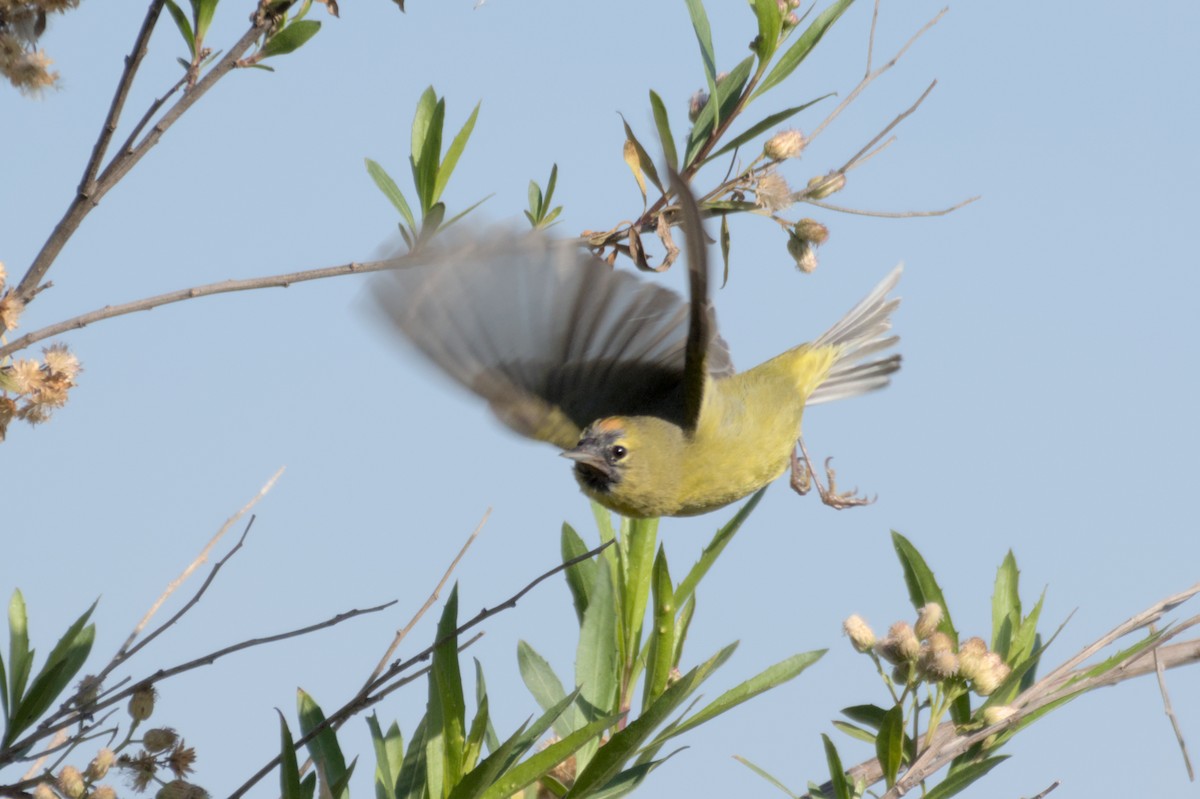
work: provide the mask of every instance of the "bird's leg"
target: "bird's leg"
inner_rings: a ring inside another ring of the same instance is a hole
[[[814,484],[822,501],[828,506],[838,510],[871,504],[876,498],[859,497],[857,488],[844,492],[838,492],[836,484],[836,473],[831,466],[832,457],[826,458],[825,467],[828,488],[824,487],[816,476],[802,438],[798,438],[797,443],[800,453],[799,457],[794,450],[791,457],[791,469],[790,486],[798,493],[805,496]]]

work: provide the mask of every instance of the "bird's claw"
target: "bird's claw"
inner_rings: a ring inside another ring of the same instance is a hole
[[[826,458],[824,465],[828,487],[824,487],[816,477],[801,439],[797,443],[801,454],[792,453],[790,485],[799,495],[805,495],[815,486],[823,504],[838,510],[872,504],[878,497],[858,497],[858,487],[842,493],[837,490],[835,470],[831,466],[832,456]]]

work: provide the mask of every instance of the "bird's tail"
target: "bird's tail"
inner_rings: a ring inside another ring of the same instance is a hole
[[[810,405],[858,395],[884,387],[890,382],[890,376],[899,369],[901,357],[898,353],[877,360],[870,357],[892,348],[899,340],[898,336],[888,334],[891,328],[890,315],[900,303],[899,298],[888,298],[900,278],[903,266],[897,266],[860,302],[826,332],[812,343],[813,347],[835,347],[838,351],[835,361],[824,381],[811,393],[806,404]]]

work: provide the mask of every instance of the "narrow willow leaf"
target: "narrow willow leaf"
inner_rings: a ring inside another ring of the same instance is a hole
[[[752,99],[762,94],[788,77],[810,53],[826,32],[851,4],[854,0],[837,0],[822,12],[783,54],[752,95]]]
[[[11,743],[19,733],[30,726],[54,704],[60,700],[62,694],[85,663],[93,644],[95,636],[95,626],[87,623],[97,604],[93,603],[66,631],[50,653],[19,704],[14,703],[11,723],[6,731],[4,744]],[[27,649],[27,639],[25,643],[28,658],[25,668],[32,662],[33,651]],[[21,613],[25,609],[22,602]]]
[[[639,651],[646,607],[650,595],[657,537],[658,518],[632,520],[626,538],[628,545],[628,564],[623,621],[622,625],[625,638],[626,668],[630,669],[635,655]],[[636,679],[637,674],[630,672],[630,679]]]
[[[262,48],[263,57],[272,57],[288,54],[300,48],[318,32],[321,26],[321,22],[310,20],[296,20],[289,24],[265,42]]]
[[[719,149],[707,156],[701,163],[706,164],[739,147],[766,131],[780,124],[796,114],[833,95],[830,93],[798,106],[792,107],[768,116],[728,142]]]
[[[428,139],[430,127],[438,101],[436,94],[432,86],[428,86],[419,98],[414,115],[411,134],[411,159],[414,164],[420,162],[424,156],[424,149]]]
[[[434,705],[434,695],[440,710],[444,751],[444,769],[445,785],[452,786],[462,778],[465,743],[465,703],[458,657],[456,628],[457,624],[458,595],[457,583],[451,591],[438,625],[437,634],[438,645],[434,650],[430,676],[430,704]]]
[[[422,717],[414,731],[399,772],[395,792],[398,799],[423,799],[426,794],[427,775],[426,762],[426,737],[427,717]]]
[[[527,192],[530,211],[532,215],[530,217],[531,221],[541,218],[542,212],[543,202],[541,190],[536,181],[531,180]]]
[[[1038,648],[1037,641],[1038,636],[1037,627],[1045,597],[1044,590],[1029,614],[1021,622],[1011,642],[1009,653],[1008,662],[1020,662],[1028,658],[1034,650]]]
[[[597,568],[590,593],[591,600],[581,626],[575,665],[575,680],[587,707],[594,708],[598,714],[607,715],[614,711],[619,677],[618,640],[618,618],[609,571]]]
[[[527,730],[527,724],[522,724],[513,735],[500,744],[497,749],[459,782],[450,793],[450,799],[471,799],[479,796],[490,787],[494,787],[496,779],[513,760],[519,758],[528,747],[521,747]]]
[[[488,195],[447,220],[440,225],[440,229],[445,230],[453,225],[490,198],[494,196],[494,193]],[[442,204],[438,203],[435,207]]]
[[[992,599],[992,642],[991,649],[1007,661],[1013,634],[1021,619],[1021,606],[1019,594],[1019,573],[1011,548],[1006,555],[997,571]]]
[[[893,530],[892,535],[894,547],[901,564],[911,601],[917,610],[927,604],[935,602],[942,606],[944,613],[938,629],[946,633],[957,643],[957,633],[952,623],[948,606],[932,571],[915,547],[902,535]]]
[[[195,37],[192,30],[191,24],[187,16],[174,0],[166,0],[166,6],[172,18],[180,32],[189,50],[191,57],[195,59]],[[180,60],[184,64],[185,68],[190,68],[191,64]]]
[[[557,164],[553,163],[547,185],[545,196],[545,203],[547,206],[551,205],[556,186],[557,178]]]
[[[488,700],[485,695],[478,704],[476,713],[468,731],[463,759],[463,766],[464,772],[470,772],[478,763],[490,721],[488,711]]]
[[[682,659],[682,654],[687,635],[696,608],[695,595],[687,599],[676,620],[674,636],[674,653],[672,659],[672,666],[677,668]]]
[[[835,719],[830,722],[834,727],[851,737],[860,740],[869,744],[874,745],[877,738],[876,734],[856,725]]]
[[[416,230],[416,220],[402,192],[398,186],[381,165],[371,159],[366,158],[365,163],[369,175],[380,190],[400,213],[405,222],[409,225],[410,229]]]
[[[456,135],[446,152],[438,171],[434,189],[433,198],[435,202],[440,198],[463,152],[475,125],[481,104],[477,103],[468,119]]]
[[[888,711],[881,707],[873,704],[867,704],[853,706],[842,709],[841,713],[852,720],[865,725],[877,731],[882,728]]]
[[[783,11],[779,4],[776,0],[754,0],[754,9],[758,24],[759,33],[754,45],[754,49],[760,60],[760,69],[764,69],[770,61],[778,46],[782,29]]]
[[[307,748],[317,768],[317,772],[325,782],[326,790],[322,792],[338,799],[348,799],[349,793],[335,793],[332,786],[344,782],[344,778],[347,774],[345,759],[334,730],[330,727],[326,727],[306,744]],[[307,692],[297,689],[297,708],[301,732],[305,737],[325,721],[325,717],[319,706]]]
[[[434,193],[438,180],[445,112],[445,100],[441,97],[435,105],[426,130],[426,139],[422,147],[420,160],[415,163],[414,178],[423,211],[427,213],[437,202]]]
[[[396,799],[396,785],[404,755],[403,738],[397,723],[393,722],[385,734],[381,728],[376,714],[372,713],[367,720],[376,759],[375,784],[376,799]]]
[[[876,755],[880,763],[888,789],[894,785],[902,763],[905,746],[904,720],[902,707],[898,705],[886,711],[881,727],[875,741]]]
[[[924,799],[947,799],[958,794],[989,772],[996,766],[1008,758],[1008,756],[997,756],[968,765],[949,775],[942,782],[935,786],[925,795]]]
[[[699,726],[754,697],[793,679],[823,656],[827,650],[817,650],[794,655],[768,668],[724,693],[700,711],[686,719],[673,730],[672,737]]]
[[[823,741],[835,799],[853,799],[840,757],[834,744],[826,734],[821,735]]]
[[[636,790],[651,772],[684,749],[682,747],[662,758],[641,762],[634,766],[619,773],[601,788],[589,794],[589,799],[618,799]]]
[[[732,519],[718,530],[712,539],[702,552],[700,557],[676,589],[674,605],[681,608],[691,596],[698,584],[758,504],[766,490],[765,486],[757,492],[740,508]]]
[[[298,765],[293,738],[282,713],[279,713],[281,732],[280,790],[282,799],[307,799],[302,790]]]
[[[638,156],[637,149],[632,140],[627,139],[623,145],[623,158],[630,169],[637,183],[645,204],[647,196],[646,184],[640,160]]]
[[[690,166],[697,156],[700,150],[720,124],[720,119],[729,117],[741,96],[742,91],[748,80],[756,56],[749,56],[732,69],[717,87],[711,98],[699,115],[689,135],[684,162],[685,166]]]
[[[670,126],[668,112],[662,100],[655,91],[650,90],[649,95],[654,119],[666,162],[671,171],[678,171],[678,155]]]
[[[6,708],[10,706],[15,710],[23,697],[32,666],[33,654],[29,646],[27,609],[21,591],[18,589],[13,592],[8,609],[9,635],[9,649],[8,672],[9,699],[6,703]]]
[[[205,37],[214,16],[218,0],[192,0],[193,9],[196,21],[195,32],[198,39],[203,40]]]
[[[801,799],[800,796],[788,789],[783,783],[760,767],[743,757],[735,754],[733,758],[773,785],[792,799]]]
[[[525,684],[540,707],[547,712],[562,702],[566,693],[559,679],[546,660],[524,641],[518,641],[518,664],[520,673]],[[554,720],[554,728],[560,738],[565,738],[587,722],[578,706],[570,705]]]
[[[716,95],[716,67],[715,52],[712,41],[711,28],[702,0],[685,0],[694,30],[700,49],[706,77],[711,97]]]
[[[653,591],[653,604],[652,629],[649,640],[646,661],[646,677],[643,692],[643,712],[665,689],[673,666],[675,622],[674,592],[664,549],[660,543],[653,567],[652,583]]]
[[[475,691],[477,703],[477,710],[488,694],[484,675],[481,664],[477,658],[473,658],[476,676],[475,687]],[[484,741],[487,747],[489,752],[494,752],[499,744],[498,738],[495,732],[494,727],[489,717],[487,724]]]
[[[565,579],[571,592],[578,622],[582,622],[583,614],[589,603],[588,590],[594,579],[594,573],[598,566],[597,561],[593,558],[576,563],[564,572]],[[588,548],[574,528],[563,522],[561,534],[561,547],[562,559],[564,563],[586,553]]]
[[[724,648],[707,661],[694,668],[674,683],[638,718],[614,734],[605,745],[599,748],[586,767],[579,774],[568,796],[586,796],[596,789],[605,785],[620,772],[623,764],[636,753],[657,727],[664,722],[695,689],[729,658],[737,645],[733,644]]]

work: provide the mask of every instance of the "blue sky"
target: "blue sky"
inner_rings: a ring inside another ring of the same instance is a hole
[[[824,772],[819,736],[841,707],[885,698],[870,667],[840,636],[841,619],[857,611],[880,629],[911,614],[888,532],[900,530],[924,552],[940,579],[961,632],[987,635],[993,572],[1009,547],[1016,553],[1027,601],[1046,588],[1045,626],[1073,616],[1047,657],[1056,664],[1144,606],[1200,580],[1200,539],[1195,522],[1198,264],[1194,240],[1196,6],[1099,3],[958,4],[783,174],[797,185],[845,161],[937,78],[939,85],[889,149],[853,174],[838,203],[886,212],[940,208],[977,194],[984,199],[945,218],[892,220],[797,209],[832,228],[815,275],[796,273],[776,227],[758,217],[734,220],[731,280],[714,298],[735,362],[746,368],[822,331],[898,261],[906,262],[896,323],[905,365],[888,391],[812,410],[805,422],[809,451],[833,456],[843,482],[880,495],[875,506],[838,513],[775,485],[703,587],[688,649],[693,664],[735,638],[743,642],[708,696],[795,652],[830,647],[829,655],[792,684],[690,736],[691,748],[655,774],[648,790],[673,795],[775,795],[729,755],[744,754],[798,789]],[[589,509],[554,450],[509,434],[478,403],[394,341],[366,312],[366,280],[356,277],[189,302],[98,324],[64,338],[86,366],[70,405],[40,429],[13,426],[0,468],[4,513],[0,592],[23,589],[41,647],[99,595],[97,656],[108,654],[214,530],[280,467],[288,470],[263,504],[248,544],[185,623],[144,652],[142,670],[186,660],[220,646],[395,598],[397,609],[196,671],[165,686],[158,713],[200,751],[198,780],[216,795],[231,789],[276,749],[276,706],[291,712],[298,685],[332,708],[363,678],[489,507],[492,518],[458,572],[464,610],[498,602],[557,560],[560,523],[591,530]],[[88,218],[49,274],[56,285],[28,309],[23,332],[111,303],[208,282],[371,259],[397,220],[362,168],[365,156],[404,176],[413,105],[428,84],[445,96],[452,129],[482,100],[479,124],[445,196],[453,212],[491,194],[476,223],[519,217],[528,183],[558,164],[563,235],[610,227],[641,212],[641,197],[621,157],[621,112],[646,142],[653,138],[646,90],[661,94],[681,132],[688,98],[704,81],[683,3],[410,2],[406,16],[376,0],[342,4],[342,16],[273,73],[237,71],[202,100]],[[88,3],[54,22],[43,42],[62,74],[62,88],[34,101],[0,92],[6,162],[0,193],[0,259],[19,276],[69,201],[143,12],[139,4]],[[973,797],[1031,796],[1061,778],[1058,796],[1182,795],[1191,789],[1154,685],[1145,679],[1076,701],[1022,734]],[[485,664],[500,729],[513,728],[537,708],[516,675],[516,640],[525,638],[565,675],[570,673],[576,629],[565,585],[555,580],[491,623],[472,654]],[[854,87],[863,71],[871,5],[856,3],[799,72],[757,106],[759,115]],[[169,25],[158,34],[128,106],[131,119],[175,80],[183,45]],[[744,3],[709,3],[720,69],[743,59],[754,23]],[[883,4],[876,59],[888,57],[942,7],[925,1]],[[661,525],[672,564],[687,565],[730,511]],[[1193,667],[1167,680],[1194,752],[1200,744],[1200,679]],[[410,732],[425,699],[414,687],[378,710]],[[224,3],[209,39],[216,47],[239,36],[248,10]],[[362,722],[342,734],[347,749],[370,755]],[[833,99],[794,120],[805,131],[821,120]],[[866,758],[866,748],[842,738],[846,760]],[[431,620],[414,632],[410,648],[431,640]]]

